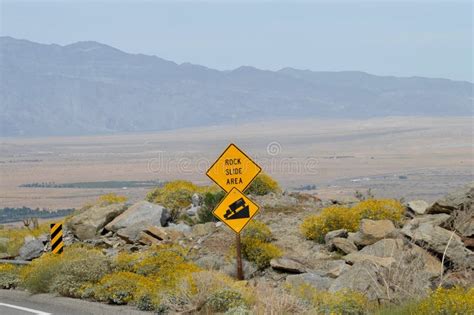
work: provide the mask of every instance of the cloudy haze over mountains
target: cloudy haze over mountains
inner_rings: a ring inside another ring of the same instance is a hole
[[[130,54],[97,42],[80,42],[64,46],[42,44],[0,36],[0,136],[59,135],[73,135],[118,132],[152,131],[186,127],[285,118],[364,118],[399,115],[434,116],[469,116],[473,114],[473,84],[469,82],[414,77],[406,78],[376,76],[361,72],[318,72],[285,68],[278,71],[266,71],[244,66],[231,71],[220,71],[186,63],[178,64],[153,56]]]

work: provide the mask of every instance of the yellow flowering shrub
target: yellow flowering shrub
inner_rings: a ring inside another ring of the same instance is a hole
[[[108,205],[119,203],[123,203],[127,201],[129,199],[125,196],[118,195],[114,193],[108,193],[110,194],[106,194],[99,197],[97,201],[97,204],[105,206]]]
[[[290,293],[307,302],[314,308],[314,313],[319,314],[367,314],[369,309],[371,309],[373,306],[365,296],[361,292],[343,290],[335,292],[321,291],[307,284],[303,284],[298,286],[288,286]]]
[[[449,289],[439,288],[435,290],[427,297],[420,302],[416,310],[416,314],[425,315],[437,314],[441,315],[470,314],[474,314],[474,288],[466,289],[459,287]]]
[[[324,237],[329,231],[340,229],[346,229],[352,232],[357,230],[359,226],[359,218],[350,208],[339,206],[329,206],[331,207],[324,208],[320,214],[308,216],[303,222],[300,227],[302,234],[308,239],[322,242],[324,241]]]
[[[324,237],[328,232],[339,229],[345,229],[351,232],[355,232],[359,227],[361,219],[381,220],[386,219],[396,222],[400,222],[402,218],[405,209],[399,201],[391,199],[369,199],[360,202],[351,208],[340,206],[331,206],[323,209],[320,214],[310,216],[305,219],[300,227],[302,234],[308,239],[320,242],[324,242]]]
[[[14,288],[19,284],[20,280],[19,273],[20,275],[20,267],[10,264],[0,264],[0,289],[9,289]]]
[[[105,275],[93,289],[92,295],[96,300],[113,304],[127,304],[133,301],[137,301],[143,295],[148,294],[157,298],[159,288],[152,279],[146,277],[135,273],[123,271]]]
[[[176,180],[167,183],[162,187],[156,188],[148,193],[146,197],[147,201],[159,204],[165,207],[171,211],[171,216],[176,220],[179,216],[179,210],[180,210],[190,205],[192,201],[192,195],[195,193],[205,194],[207,192],[216,192],[220,190],[216,185],[208,186],[198,186],[189,181],[181,180]]]
[[[242,245],[242,253],[245,258],[255,264],[259,269],[263,269],[269,266],[271,259],[276,258],[282,255],[281,250],[276,246],[270,243],[272,237],[271,230],[262,222],[255,220],[249,223],[247,227],[243,230],[241,239]]]
[[[262,173],[255,178],[246,190],[245,192],[249,194],[258,195],[265,195],[272,192],[275,193],[281,192],[281,189],[278,183],[273,178],[266,174]]]
[[[386,219],[391,220],[395,222],[399,222],[402,218],[405,210],[404,206],[397,200],[391,199],[369,199],[360,202],[353,207],[352,209],[356,214],[359,218],[359,220],[363,219],[380,220]]]
[[[242,237],[244,238],[248,238],[257,239],[263,242],[270,242],[272,239],[272,234],[270,228],[262,222],[257,220],[251,220],[247,225],[245,228],[242,233]]]

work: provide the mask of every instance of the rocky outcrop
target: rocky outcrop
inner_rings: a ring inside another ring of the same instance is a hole
[[[92,239],[97,236],[102,229],[110,222],[119,215],[124,212],[126,208],[125,204],[121,203],[122,204],[114,204],[106,206],[94,206],[70,218],[66,223],[66,227],[80,240],[85,240]]]
[[[379,267],[368,261],[356,262],[350,269],[348,269],[332,282],[329,288],[329,292],[334,292],[344,290],[356,291],[363,292],[369,299],[374,300],[379,296],[379,286],[378,281],[379,277],[378,273]]]
[[[140,237],[140,233],[149,226],[166,226],[170,218],[168,211],[162,206],[145,201],[141,201],[133,205],[105,226],[105,230],[116,232],[121,237],[129,242],[137,242]]]
[[[337,238],[346,238],[348,235],[348,231],[345,229],[338,229],[340,230],[336,230],[328,232],[325,236],[325,243],[329,245],[332,239]]]
[[[430,223],[422,223],[420,224],[407,224],[402,228],[401,232],[415,242],[426,246],[431,250],[437,253],[441,256],[445,254],[448,260],[461,267],[470,267],[474,266],[474,253],[465,247],[460,237],[456,233]]]
[[[472,211],[473,207],[474,193],[474,183],[470,183],[464,187],[446,195],[445,197],[437,201],[426,210],[427,214],[445,213],[450,214],[456,211],[463,211],[468,212]]]

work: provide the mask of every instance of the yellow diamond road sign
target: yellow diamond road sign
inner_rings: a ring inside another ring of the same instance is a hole
[[[259,210],[259,207],[236,188],[233,188],[225,197],[213,212],[214,215],[228,226],[237,233],[239,233]]]
[[[261,172],[261,168],[254,162],[242,151],[238,147],[231,143],[222,154],[210,168],[206,174],[209,177],[226,192],[230,192],[233,187],[243,192],[257,175]]]

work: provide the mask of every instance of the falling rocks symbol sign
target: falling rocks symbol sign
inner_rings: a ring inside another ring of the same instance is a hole
[[[235,188],[229,192],[221,202],[215,209],[213,213],[219,220],[223,222],[236,233],[240,233],[241,231],[248,223],[258,212],[259,208],[255,203],[248,198],[241,192]]]

